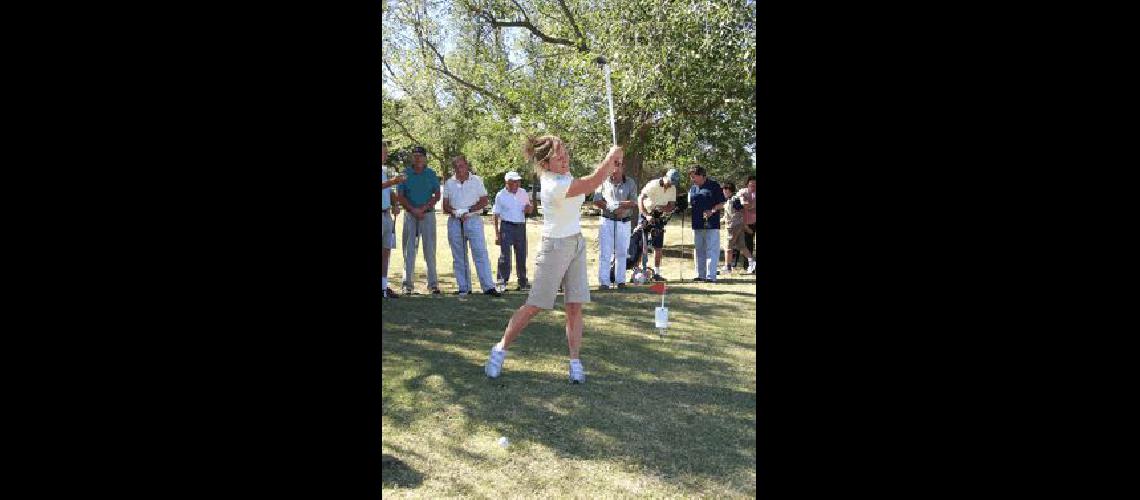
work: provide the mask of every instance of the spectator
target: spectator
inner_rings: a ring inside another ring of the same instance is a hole
[[[593,204],[602,211],[602,223],[599,228],[599,268],[598,273],[601,289],[613,288],[618,289],[625,288],[627,256],[631,230],[631,218],[636,208],[637,186],[634,180],[625,176],[623,166],[618,166],[614,171],[599,187],[593,194]],[[611,269],[617,284],[611,283]]]
[[[634,231],[633,238],[641,238],[641,231],[649,230],[648,242],[655,249],[654,268],[653,280],[658,281],[666,280],[659,274],[661,265],[664,235],[663,214],[672,213],[676,205],[676,186],[679,180],[679,173],[674,169],[669,169],[662,178],[650,180],[642,189],[639,199],[640,217],[638,229]],[[648,249],[638,246],[637,255],[633,256],[632,262],[639,262],[642,255]]]
[[[470,172],[470,165],[463,155],[451,159],[456,173],[446,181],[443,194],[443,210],[449,214],[448,225],[448,238],[453,257],[453,268],[456,278],[459,295],[463,296],[471,292],[470,272],[467,255],[469,245],[479,281],[485,295],[501,296],[491,278],[490,265],[486,247],[482,221],[480,215],[482,210],[488,203],[488,194],[481,178]]]
[[[417,245],[422,239],[423,247],[423,254],[427,269],[428,288],[432,294],[440,294],[435,258],[436,240],[436,230],[434,208],[440,197],[440,184],[438,175],[430,168],[426,167],[426,149],[418,146],[413,148],[412,167],[405,170],[406,180],[400,186],[398,192],[398,200],[405,210],[403,229],[403,246],[405,262],[402,286],[406,294],[412,293]]]
[[[527,240],[525,214],[533,213],[534,209],[527,191],[521,188],[521,177],[515,170],[505,174],[506,187],[499,191],[496,195],[492,211],[495,230],[495,243],[500,249],[497,273],[497,283],[504,288],[511,274],[511,256],[513,251],[516,263],[518,290],[522,291],[531,289],[527,277],[526,261],[527,255]]]
[[[381,167],[382,175],[382,259],[382,286],[384,298],[396,299],[398,295],[388,287],[388,266],[391,249],[395,247],[394,221],[393,217],[398,214],[398,207],[392,201],[394,194],[390,187],[401,183],[405,180],[403,176],[397,176],[388,180],[386,165],[388,158],[387,144],[382,141]]]
[[[755,245],[758,238],[756,219],[756,180],[754,175],[747,176],[747,188],[740,197],[741,204],[744,206],[744,224],[752,231],[745,240],[747,245],[748,250],[752,253],[754,260],[756,256]],[[755,274],[755,266],[749,266],[753,269],[748,273]]]
[[[692,223],[694,238],[696,271],[697,276],[693,281],[702,282],[715,282],[720,250],[720,217],[719,212],[724,206],[725,198],[722,190],[718,183],[707,177],[706,170],[699,166],[692,166],[689,171],[691,183],[688,194],[689,204],[692,208]]]
[[[725,183],[723,187],[725,199],[723,224],[727,228],[726,263],[726,273],[731,272],[735,256],[742,253],[747,258],[748,266],[746,273],[752,273],[755,268],[755,262],[752,254],[745,243],[747,236],[753,231],[744,224],[743,206],[739,198],[745,191],[737,192],[733,183]],[[730,251],[733,255],[727,255]]]

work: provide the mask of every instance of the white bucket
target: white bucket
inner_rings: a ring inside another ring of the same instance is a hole
[[[656,307],[655,312],[655,316],[656,328],[668,328],[668,307]]]

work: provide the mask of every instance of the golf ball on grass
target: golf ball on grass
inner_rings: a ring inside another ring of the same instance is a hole
[[[507,448],[509,445],[509,441],[505,436],[501,436],[498,440],[498,445],[503,448]]]

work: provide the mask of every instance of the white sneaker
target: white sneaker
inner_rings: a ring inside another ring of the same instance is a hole
[[[508,352],[504,350],[498,350],[492,347],[489,358],[485,366],[485,374],[490,378],[496,378],[500,375],[503,363]]]
[[[571,360],[569,368],[569,375],[570,383],[575,384],[585,384],[585,379],[584,368],[579,360]]]
[[[746,273],[751,274],[755,272],[756,267],[756,263],[755,261],[751,261],[748,266]]]

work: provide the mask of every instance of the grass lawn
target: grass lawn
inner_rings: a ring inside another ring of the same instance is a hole
[[[561,297],[554,311],[540,313],[512,347],[499,380],[487,380],[482,369],[490,346],[498,340],[510,314],[526,300],[525,292],[508,292],[503,298],[414,295],[383,303],[383,472],[382,494],[386,498],[506,497],[510,498],[755,497],[755,279],[751,276],[729,276],[716,285],[676,282],[674,277],[681,269],[666,262],[664,275],[672,281],[667,298],[671,325],[663,340],[653,330],[653,311],[661,297],[642,288],[592,293],[593,303],[587,304],[582,359],[587,371],[586,385],[567,384],[567,355]],[[455,290],[441,222],[438,254],[444,291]],[[586,218],[586,239],[596,240],[597,218]],[[531,264],[536,254],[538,221],[531,221]],[[679,224],[667,233],[667,245],[680,242]],[[400,257],[394,254],[391,277],[399,279]],[[495,443],[501,435],[511,440],[505,450]],[[426,288],[421,273],[416,286],[420,293]],[[684,273],[692,279],[691,256]],[[591,266],[591,282],[596,284],[596,267]],[[499,254],[492,244],[491,259]]]

